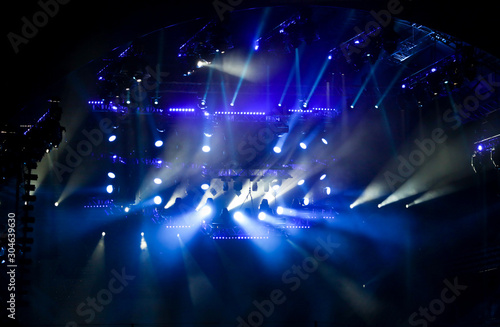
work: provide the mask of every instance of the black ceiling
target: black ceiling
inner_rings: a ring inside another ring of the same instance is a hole
[[[150,1],[130,2],[106,1],[64,2],[60,1],[57,8],[53,4],[45,11],[52,11],[52,16],[41,22],[37,32],[29,31],[34,35],[24,40],[25,44],[19,44],[19,50],[16,54],[7,35],[12,32],[22,36],[22,30],[25,20],[32,22],[43,9],[38,2],[10,4],[4,21],[5,69],[8,105],[2,112],[4,120],[13,116],[38,95],[44,95],[45,87],[59,80],[70,72],[107,53],[114,48],[160,28],[202,17],[218,18],[216,6],[227,2],[205,1],[188,1],[170,2]],[[442,1],[438,3],[427,1],[408,1],[399,4],[402,10],[398,18],[422,24],[449,34],[499,57],[500,51],[491,39],[495,26],[493,3],[475,6],[468,2]],[[358,9],[368,11],[386,9],[388,5],[398,4],[393,1],[257,1],[244,0],[230,2],[236,11],[258,7],[291,5],[295,6],[306,5],[332,6]]]

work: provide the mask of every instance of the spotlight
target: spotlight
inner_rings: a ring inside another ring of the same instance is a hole
[[[309,205],[310,201],[309,198],[305,197],[304,199],[303,197],[303,203],[305,206]]]
[[[241,212],[237,211],[233,216],[233,218],[237,221],[241,222],[243,219],[243,214]]]
[[[130,208],[129,207],[125,207],[124,210],[127,214],[130,210]]]
[[[212,212],[212,208],[210,206],[206,205],[201,209],[201,214],[204,218],[205,217],[209,216]]]
[[[351,208],[349,209],[353,209],[355,206],[355,205],[353,202],[352,205],[351,203],[349,207]]]
[[[307,149],[307,145],[303,142],[300,142],[299,146],[303,149]]]
[[[163,141],[159,140],[158,139],[155,143],[156,148],[157,147],[161,147],[163,145]]]
[[[104,233],[103,231],[101,235],[104,237],[106,235],[105,231]]]
[[[208,185],[210,184],[204,183],[201,185],[202,190],[206,190],[205,191],[209,189],[210,186]]]
[[[276,211],[278,215],[282,215],[284,210],[283,207],[279,206],[278,206]]]
[[[108,177],[112,179],[113,179],[117,176],[112,172],[108,172]]]
[[[175,235],[178,237],[180,237],[180,234],[178,233]]]
[[[328,143],[328,141],[324,138],[322,138],[321,140],[326,146]]]
[[[210,148],[208,145],[206,145],[202,147],[202,151],[206,153],[210,152],[211,149]]]
[[[382,207],[382,204],[378,204],[377,207],[380,208]]]
[[[113,185],[108,185],[106,188],[107,193],[111,194],[113,191]]]
[[[281,185],[281,181],[279,180],[274,180],[271,182],[271,186],[274,191],[278,191]]]
[[[483,150],[483,146],[482,145],[478,145],[477,148],[478,151],[482,151]]]
[[[232,103],[231,101],[230,106],[232,106],[233,108],[234,104],[233,101]]]
[[[258,219],[261,220],[265,220],[267,216],[265,212],[260,212],[258,215]]]
[[[141,232],[141,236],[144,236],[144,232]]]
[[[59,202],[55,202],[54,205],[55,206],[57,207],[59,204]]]
[[[162,183],[162,180],[160,178],[156,178],[152,181],[154,181],[154,183],[158,185]]]
[[[109,142],[111,142],[115,141],[117,137],[115,136],[117,135],[111,135],[108,139]]]
[[[155,196],[153,200],[156,205],[160,205],[162,201],[162,198],[159,196]]]
[[[298,181],[297,185],[299,185],[299,186],[304,184],[305,180],[303,179],[302,179]]]
[[[326,195],[330,195],[331,193],[331,188],[329,187],[325,187],[324,191]]]
[[[276,145],[273,149],[275,153],[279,153],[277,154],[281,153],[281,148],[277,146]]]
[[[213,135],[213,133],[206,132],[203,134],[207,137],[212,137]]]
[[[326,174],[322,174],[324,175],[321,175],[320,180],[324,180],[326,178]]]

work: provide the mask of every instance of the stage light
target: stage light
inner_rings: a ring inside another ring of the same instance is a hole
[[[130,210],[130,208],[129,207],[125,207],[124,210],[127,214]]]
[[[105,231],[104,233],[103,231],[101,235],[104,237],[106,235]]]
[[[108,177],[112,179],[113,179],[117,176],[112,172],[108,172]]]
[[[303,203],[305,206],[309,205],[310,201],[309,198],[305,197],[304,199],[303,197]]]
[[[203,134],[207,137],[212,137],[213,133],[210,133],[206,132]]]
[[[300,142],[299,146],[303,149],[307,149],[307,145],[303,142]]]
[[[260,212],[258,215],[258,219],[261,220],[265,220],[267,216],[265,212]]]
[[[279,206],[278,206],[276,211],[278,215],[282,215],[284,211],[283,207]]]
[[[152,181],[154,181],[154,183],[158,185],[162,183],[162,180],[160,178],[156,178]]]
[[[241,222],[242,221],[244,217],[242,213],[238,211],[234,213],[233,218],[237,221]]]
[[[106,188],[107,193],[111,194],[113,191],[113,185],[108,185]]]
[[[178,233],[175,235],[178,237],[180,237],[180,234]]]
[[[326,146],[328,143],[328,141],[324,138],[322,138],[321,140]]]
[[[381,202],[380,204],[377,205],[378,208],[381,208],[382,206]]]
[[[259,49],[259,45],[258,44],[254,46],[254,50],[257,51]]]
[[[332,59],[332,55],[328,55],[328,60],[331,60]]]
[[[159,140],[158,139],[155,143],[156,148],[157,147],[161,147],[163,145],[163,141]]]
[[[202,151],[206,153],[210,152],[211,149],[210,148],[208,145],[206,145],[202,147]]]
[[[299,185],[299,186],[304,184],[305,180],[303,179],[302,179],[298,181],[297,185]]]
[[[349,209],[353,209],[355,206],[355,205],[353,202],[352,205],[351,203],[349,207],[351,208]]]
[[[478,151],[482,151],[483,150],[483,146],[482,145],[478,145],[477,149]]]
[[[326,195],[330,195],[331,193],[331,188],[329,187],[325,187],[325,189],[324,190]]]
[[[59,202],[55,202],[54,205],[56,208],[59,204]]]
[[[326,174],[322,174],[324,175],[321,175],[320,180],[324,180],[326,178]]]
[[[109,142],[111,142],[115,141],[117,137],[115,136],[117,135],[111,135],[108,139]]]
[[[280,152],[281,154],[281,148],[277,146],[276,145],[273,149],[274,152],[279,154]]]
[[[278,191],[281,186],[281,180],[274,180],[271,182],[271,186],[274,191]]]
[[[405,89],[406,88],[406,84],[402,84],[401,87],[403,89]]]
[[[206,183],[203,183],[201,186],[202,190],[206,190],[205,191],[209,189],[210,185]]]
[[[144,232],[141,232],[141,236],[144,236]]]
[[[162,201],[162,198],[159,196],[155,196],[153,200],[156,205],[160,205]]]
[[[205,217],[209,216],[212,212],[212,208],[210,206],[206,205],[201,209],[201,214],[204,218]]]
[[[231,101],[230,106],[232,106],[233,108],[234,104],[233,101],[232,103]]]

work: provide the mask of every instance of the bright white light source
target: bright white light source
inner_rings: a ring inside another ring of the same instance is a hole
[[[278,215],[282,215],[284,211],[283,207],[279,206],[278,206],[276,211]]]
[[[108,139],[109,142],[111,142],[115,141],[117,137],[115,136],[117,135],[111,135]]]
[[[112,172],[108,172],[108,177],[112,179],[113,179],[117,176]]]
[[[156,178],[153,180],[155,184],[159,184],[158,185],[162,183],[162,180],[160,178]]]
[[[210,184],[205,183],[201,185],[201,188],[204,190],[208,190],[210,186],[208,185]]]
[[[235,213],[234,216],[233,216],[236,221],[242,221],[243,219],[243,215],[242,213],[238,211],[238,212]]]
[[[309,198],[305,197],[303,200],[304,205],[307,205],[305,206],[309,205],[310,201]]]
[[[265,220],[267,215],[266,214],[265,212],[260,212],[258,215],[258,219],[261,220]]]
[[[212,212],[212,208],[209,206],[205,206],[201,209],[201,213],[203,217],[209,216]]]
[[[55,206],[57,207],[59,204],[58,202],[55,202],[54,205]]]
[[[300,142],[299,146],[303,149],[306,149],[307,147],[307,146],[304,142]]]
[[[163,141],[159,140],[158,139],[155,143],[156,148],[157,147],[161,147],[163,145]]]
[[[324,180],[326,178],[326,174],[323,174],[320,178],[320,180]]]
[[[330,187],[326,187],[325,189],[325,193],[328,195],[332,194],[331,193],[331,188]]]
[[[202,147],[202,151],[206,153],[209,152],[210,152],[211,149],[210,148],[208,145],[206,145]]]
[[[156,205],[157,203],[157,205],[161,204],[162,200],[163,199],[159,196],[155,196],[153,200]]]
[[[110,195],[113,191],[113,186],[112,185],[108,185],[106,188],[106,190]]]
[[[276,145],[273,149],[275,153],[281,153],[281,148],[277,146]]]
[[[298,181],[297,185],[299,185],[299,186],[304,184],[305,180],[303,179],[302,179]]]
[[[129,207],[125,207],[124,210],[125,212],[129,212],[130,210],[130,208]]]
[[[328,141],[324,138],[321,139],[324,144],[327,145],[328,143]]]
[[[104,236],[107,234],[104,232],[103,231],[101,235]]]

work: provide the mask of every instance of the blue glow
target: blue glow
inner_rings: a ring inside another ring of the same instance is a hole
[[[477,149],[478,151],[482,151],[483,150],[483,146],[482,145],[478,145]]]
[[[261,220],[265,220],[267,216],[265,212],[260,212],[258,215],[258,219]]]

